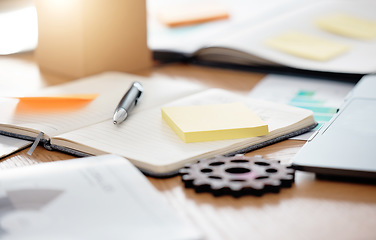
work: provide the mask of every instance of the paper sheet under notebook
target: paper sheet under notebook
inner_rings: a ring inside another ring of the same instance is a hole
[[[262,99],[290,105],[305,108],[313,111],[315,120],[319,124],[316,128],[316,130],[323,124],[330,120],[342,103],[347,94],[349,93],[355,84],[352,83],[340,82],[309,78],[287,76],[273,75],[267,75],[267,76],[255,86],[249,94],[250,97]],[[300,140],[307,140],[315,129],[310,132],[294,138]]]
[[[5,136],[4,135],[0,135],[0,158],[6,157],[7,156],[17,151],[27,147],[28,146],[29,146],[33,143],[30,141],[28,141],[14,138]]]

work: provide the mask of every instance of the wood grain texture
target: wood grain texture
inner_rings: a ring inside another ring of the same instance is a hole
[[[183,215],[192,220],[204,233],[208,239],[374,239],[376,235],[374,229],[376,222],[376,186],[356,183],[328,181],[316,179],[314,174],[309,173],[297,172],[295,183],[292,188],[282,189],[279,194],[267,193],[261,197],[247,196],[236,198],[229,196],[215,197],[208,193],[196,193],[191,189],[185,189],[179,177],[168,179],[149,179],[159,191],[163,193],[174,208]],[[249,156],[262,155],[266,158],[287,161],[295,154],[297,149],[302,146],[302,142],[289,140],[248,153]]]
[[[376,239],[376,186],[370,184],[334,181],[317,179],[312,173],[297,172],[295,182],[292,188],[283,189],[277,194],[268,193],[261,197],[247,196],[236,198],[229,196],[215,197],[208,193],[197,194],[191,189],[185,189],[179,176],[165,179],[148,178],[160,193],[164,195],[171,206],[181,215],[191,220],[203,233],[206,239],[320,239]],[[210,87],[219,87],[246,94],[252,89],[263,76],[262,74],[219,69],[182,64],[170,64],[168,65],[157,65],[151,69],[138,73],[140,75],[156,78],[184,79],[195,82],[200,82]],[[5,88],[37,89],[43,87],[62,83],[72,80],[49,73],[41,73],[35,63],[32,52],[16,55],[0,57],[0,87]],[[26,155],[27,149],[20,151],[0,160],[0,172],[5,169],[19,167],[53,161],[70,159],[75,157],[65,154],[46,150],[38,146],[32,156]],[[260,155],[268,159],[277,159],[284,163],[288,163],[304,143],[303,141],[287,140],[246,154],[250,156]]]

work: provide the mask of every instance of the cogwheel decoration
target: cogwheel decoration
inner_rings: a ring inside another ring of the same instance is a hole
[[[291,187],[294,180],[294,170],[287,166],[282,165],[279,161],[263,159],[261,156],[248,157],[243,155],[236,155],[231,157],[219,156],[209,159],[201,160],[193,164],[187,165],[179,171],[181,175],[182,180],[187,188],[194,188],[196,192],[212,192],[214,196],[231,195],[235,197],[239,197],[243,195],[253,195],[260,196],[267,192],[271,192],[278,193],[282,187]]]

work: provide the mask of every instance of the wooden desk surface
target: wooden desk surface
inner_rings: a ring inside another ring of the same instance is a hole
[[[203,233],[206,239],[376,239],[376,186],[366,184],[320,180],[311,173],[297,172],[295,183],[292,188],[284,189],[278,194],[266,194],[261,197],[247,196],[236,199],[230,196],[214,197],[208,193],[197,194],[191,189],[185,189],[179,177],[164,179],[147,178],[168,200],[170,204],[177,212],[191,220]],[[163,77],[176,79],[181,78],[193,81],[199,81],[210,86],[224,88],[239,92],[248,92],[264,75],[179,64],[157,66],[153,69],[138,73],[151,78]],[[10,56],[0,56],[0,87],[16,91],[20,89],[36,89],[69,81],[70,79],[46,73],[40,73],[31,52]],[[58,152],[50,152],[39,146],[32,156],[27,156],[26,149],[0,160],[0,169],[11,168],[45,162],[70,159],[74,157]],[[293,140],[288,140],[246,154],[250,156],[259,155],[269,159],[277,159],[287,163],[301,147],[305,142]]]

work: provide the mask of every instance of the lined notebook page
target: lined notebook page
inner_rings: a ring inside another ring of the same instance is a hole
[[[115,153],[123,156],[129,159],[138,167],[154,172],[164,172],[173,171],[181,167],[186,163],[201,156],[206,157],[225,153],[231,151],[238,150],[240,146],[247,146],[257,142],[263,142],[270,137],[274,138],[278,131],[286,132],[284,128],[289,128],[287,132],[293,130],[292,125],[302,121],[297,129],[314,124],[312,112],[307,110],[248,98],[218,89],[212,89],[199,93],[174,102],[168,105],[182,105],[224,103],[243,101],[255,113],[268,124],[271,132],[269,135],[259,137],[229,140],[192,143],[184,143],[162,119],[160,107],[153,108],[136,114],[132,114],[126,121],[119,125],[113,125],[110,120],[86,128],[60,135],[52,141],[53,144],[66,146],[79,150],[89,150],[74,143],[85,145],[90,148],[97,149],[101,152]]]
[[[17,111],[15,105],[13,116],[2,122],[27,128],[37,129],[37,132],[43,132],[49,136],[53,136],[107,120],[112,123],[112,118],[114,110],[122,97],[134,81],[140,81],[144,87],[144,93],[138,105],[132,113],[144,110],[151,107],[170,101],[179,97],[188,95],[204,89],[203,86],[178,80],[162,79],[157,79],[149,80],[146,78],[123,73],[109,72],[69,83],[64,85],[48,88],[33,95],[38,96],[53,96],[71,94],[100,94],[97,98],[83,107],[77,109],[67,110],[56,109],[56,112],[51,111],[45,112],[41,111],[25,112]]]

